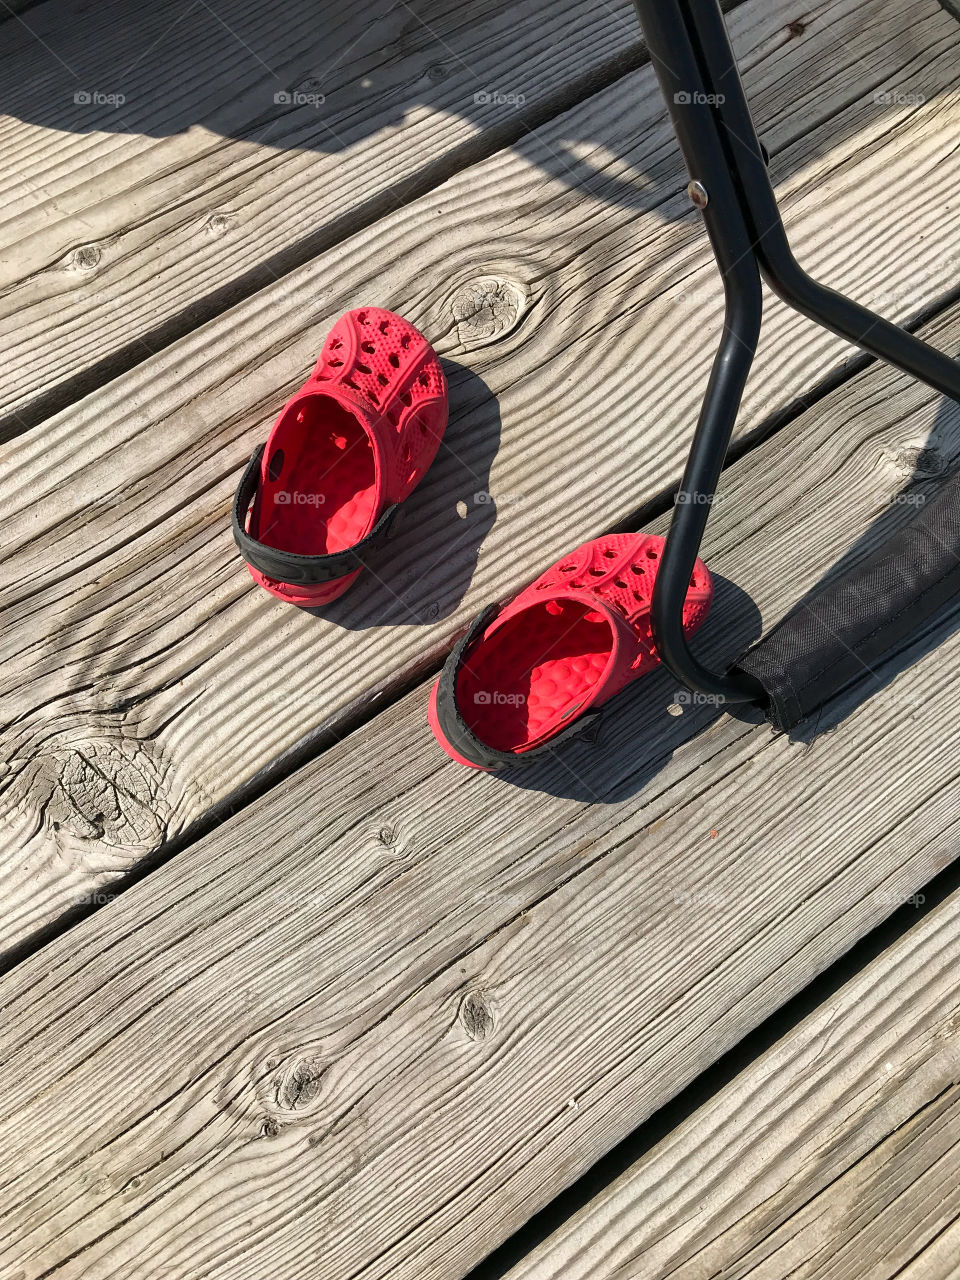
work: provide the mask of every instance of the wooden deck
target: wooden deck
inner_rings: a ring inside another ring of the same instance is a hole
[[[613,527],[664,529],[719,330],[722,292],[631,6],[618,0],[232,3],[152,6],[23,0],[0,19],[2,243],[0,305],[0,574],[4,604],[0,787],[0,1113],[0,1280],[376,1280],[623,1280],[627,1277],[955,1277],[960,1275],[960,999],[955,978],[960,950],[960,608],[948,612],[795,735],[774,735],[758,716],[676,704],[676,685],[659,671],[624,696],[602,739],[513,779],[464,771],[442,756],[425,725],[426,691],[455,637],[483,603],[505,597],[578,542]],[[960,22],[939,0],[742,0],[724,6],[792,240],[805,267],[949,351],[960,352]],[[960,409],[872,362],[767,297],[764,336],[703,552],[720,587],[702,649],[719,666],[840,569],[869,554],[960,461]],[[364,301],[403,311],[443,356],[452,392],[447,446],[401,515],[386,555],[323,619],[283,605],[252,585],[229,534],[229,508],[240,468],[311,365],[331,320]]]

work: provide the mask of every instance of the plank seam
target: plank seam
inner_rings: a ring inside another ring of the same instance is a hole
[[[904,939],[947,898],[960,890],[960,855],[921,888],[924,901],[917,907],[905,905],[898,908],[784,1004],[742,1038],[646,1120],[465,1275],[463,1280],[500,1280],[589,1204],[665,1137],[720,1094],[722,1090],[839,993],[843,987],[863,973],[881,954]],[[901,1127],[902,1123],[875,1144],[879,1146]],[[914,1113],[919,1114],[936,1099],[930,1099]],[[847,1166],[852,1169],[862,1157]]]

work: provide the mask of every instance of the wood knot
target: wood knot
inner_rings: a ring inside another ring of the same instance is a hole
[[[927,446],[917,450],[913,460],[913,470],[917,478],[924,477],[941,476],[947,469],[947,464],[942,452],[936,446]]]
[[[216,238],[223,236],[233,227],[234,219],[228,214],[219,212],[211,215],[207,220],[205,227],[208,234]]]
[[[906,444],[891,452],[894,465],[899,475],[906,480],[918,481],[942,475],[947,469],[948,464],[943,452],[936,446],[928,443],[924,445],[916,444]]]
[[[56,833],[66,832],[82,840],[96,841],[119,847],[156,848],[164,838],[170,810],[162,795],[160,765],[146,744],[135,739],[91,739],[81,743],[56,745],[39,758],[37,772],[30,787],[36,804]]]
[[[459,1011],[459,1020],[467,1035],[474,1041],[486,1039],[494,1029],[495,1017],[488,1000],[481,991],[472,991],[465,996],[461,1003]]]
[[[73,257],[73,262],[76,267],[82,270],[92,270],[99,264],[102,255],[99,247],[93,243],[78,247],[75,251]]]
[[[808,21],[798,18],[788,24],[787,29],[790,38],[797,38],[803,35],[808,26]]]
[[[525,295],[521,287],[513,282],[495,277],[485,277],[467,283],[459,287],[452,298],[451,307],[460,342],[464,348],[471,349],[487,345],[502,338],[517,325],[524,311]]]
[[[375,835],[376,852],[386,854],[393,861],[404,860],[410,856],[411,845],[400,826],[393,823],[388,823],[378,828]]]
[[[293,1060],[279,1078],[276,1087],[276,1104],[279,1109],[290,1112],[304,1111],[312,1106],[320,1095],[323,1078],[327,1069],[326,1065],[318,1059],[309,1059],[299,1058]]]

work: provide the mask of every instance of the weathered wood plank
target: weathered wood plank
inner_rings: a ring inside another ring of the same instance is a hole
[[[960,999],[955,979],[960,962],[960,894],[954,894],[640,1159],[636,1164],[507,1274],[507,1280],[659,1280],[708,1276],[848,1280],[935,1279],[956,1276],[960,1225]]]
[[[15,430],[143,357],[205,318],[431,185],[641,60],[641,35],[628,0],[511,4],[498,0],[339,3],[304,0],[229,0],[216,6],[158,3],[132,20],[125,0],[90,6],[83,0],[50,0],[5,25],[1,55],[0,186],[4,243],[0,258],[0,337],[6,354],[0,373],[0,429]],[[276,103],[276,94],[305,96]]]
[[[0,436],[37,421],[286,270],[519,132],[521,119],[532,124],[639,61],[642,45],[630,3],[526,4],[518,12],[496,0],[474,0],[466,7],[435,0],[429,6],[327,5],[285,4],[279,14],[264,0],[246,0],[227,8],[157,6],[130,25],[121,0],[89,10],[80,0],[48,0],[9,22],[0,62],[9,118],[0,125],[7,165],[0,164],[0,188],[8,244],[0,256],[0,329],[7,357],[0,372]],[[548,173],[579,185],[607,166],[605,132],[577,134],[542,155]],[[883,83],[883,61],[871,64],[876,43],[862,22],[840,40],[857,78],[868,73]],[[770,38],[790,42],[822,22],[829,3],[782,12]],[[325,96],[321,109],[274,104],[273,93],[292,89]],[[850,100],[846,74],[822,89],[835,109]],[[76,93],[125,96],[117,106],[74,103]],[[905,51],[895,45],[886,51],[887,67],[899,65]]]
[[[879,669],[873,698],[837,700],[812,746],[700,706],[666,715],[676,692],[662,672],[644,681],[609,721],[601,750],[584,748],[512,782],[458,768],[431,743],[422,688],[10,973],[0,984],[0,1167],[17,1172],[0,1185],[0,1255],[14,1275],[94,1279],[181,1275],[446,1280],[462,1275],[513,1229],[957,855],[960,829],[956,774],[960,644],[954,617],[912,648],[915,665]],[[750,594],[768,622],[844,555],[864,555],[905,514],[902,463],[924,447],[941,467],[960,462],[960,411],[883,368],[857,376],[731,467],[707,552],[717,572]],[[725,585],[701,642],[711,660],[742,643],[752,625],[742,597]],[[960,341],[960,307],[926,334],[948,348]]]
[[[711,357],[720,302],[701,227],[687,212],[678,160],[650,72],[645,69],[551,124],[542,135],[471,170],[250,301],[2,451],[0,536],[7,601],[2,814],[8,833],[2,856],[4,945],[11,948],[181,832],[277,758],[332,731],[439,654],[478,605],[514,589],[567,548],[620,520],[676,481]],[[957,94],[937,91],[956,82],[955,25],[932,1],[908,13],[891,1],[864,32],[859,3],[846,0],[819,9],[802,36],[783,39],[787,6],[742,5],[732,22],[764,128],[804,259],[860,293],[907,279],[912,291],[892,298],[896,315],[919,310],[951,279],[941,267],[960,236],[950,203]],[[372,297],[421,323],[446,357],[472,366],[452,369],[454,411],[448,447],[401,519],[391,550],[368,579],[320,621],[274,601],[251,585],[232,544],[226,516],[238,470],[280,403],[310,367],[325,320]],[[741,437],[841,363],[848,348],[772,303],[765,344],[743,413]],[[602,137],[616,159],[578,193],[542,170],[567,137]],[[912,84],[928,101],[893,113],[873,101],[877,74]],[[865,193],[882,190],[885,198],[870,209],[874,253],[851,255],[844,245],[863,234]],[[470,312],[470,301],[492,277],[504,306]],[[658,185],[629,196],[625,184],[635,173],[658,174]],[[838,113],[838,78],[852,104]]]

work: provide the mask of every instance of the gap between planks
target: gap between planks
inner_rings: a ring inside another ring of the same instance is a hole
[[[502,1269],[492,1257],[468,1280],[688,1280],[705,1275],[800,1280],[895,1280],[950,1280],[960,1256],[960,1005],[954,976],[960,961],[960,894],[956,864],[942,879],[953,881],[950,896],[892,940],[869,963],[675,1126],[665,1118],[658,1140],[516,1264]],[[924,894],[897,913],[903,920],[923,907]]]

